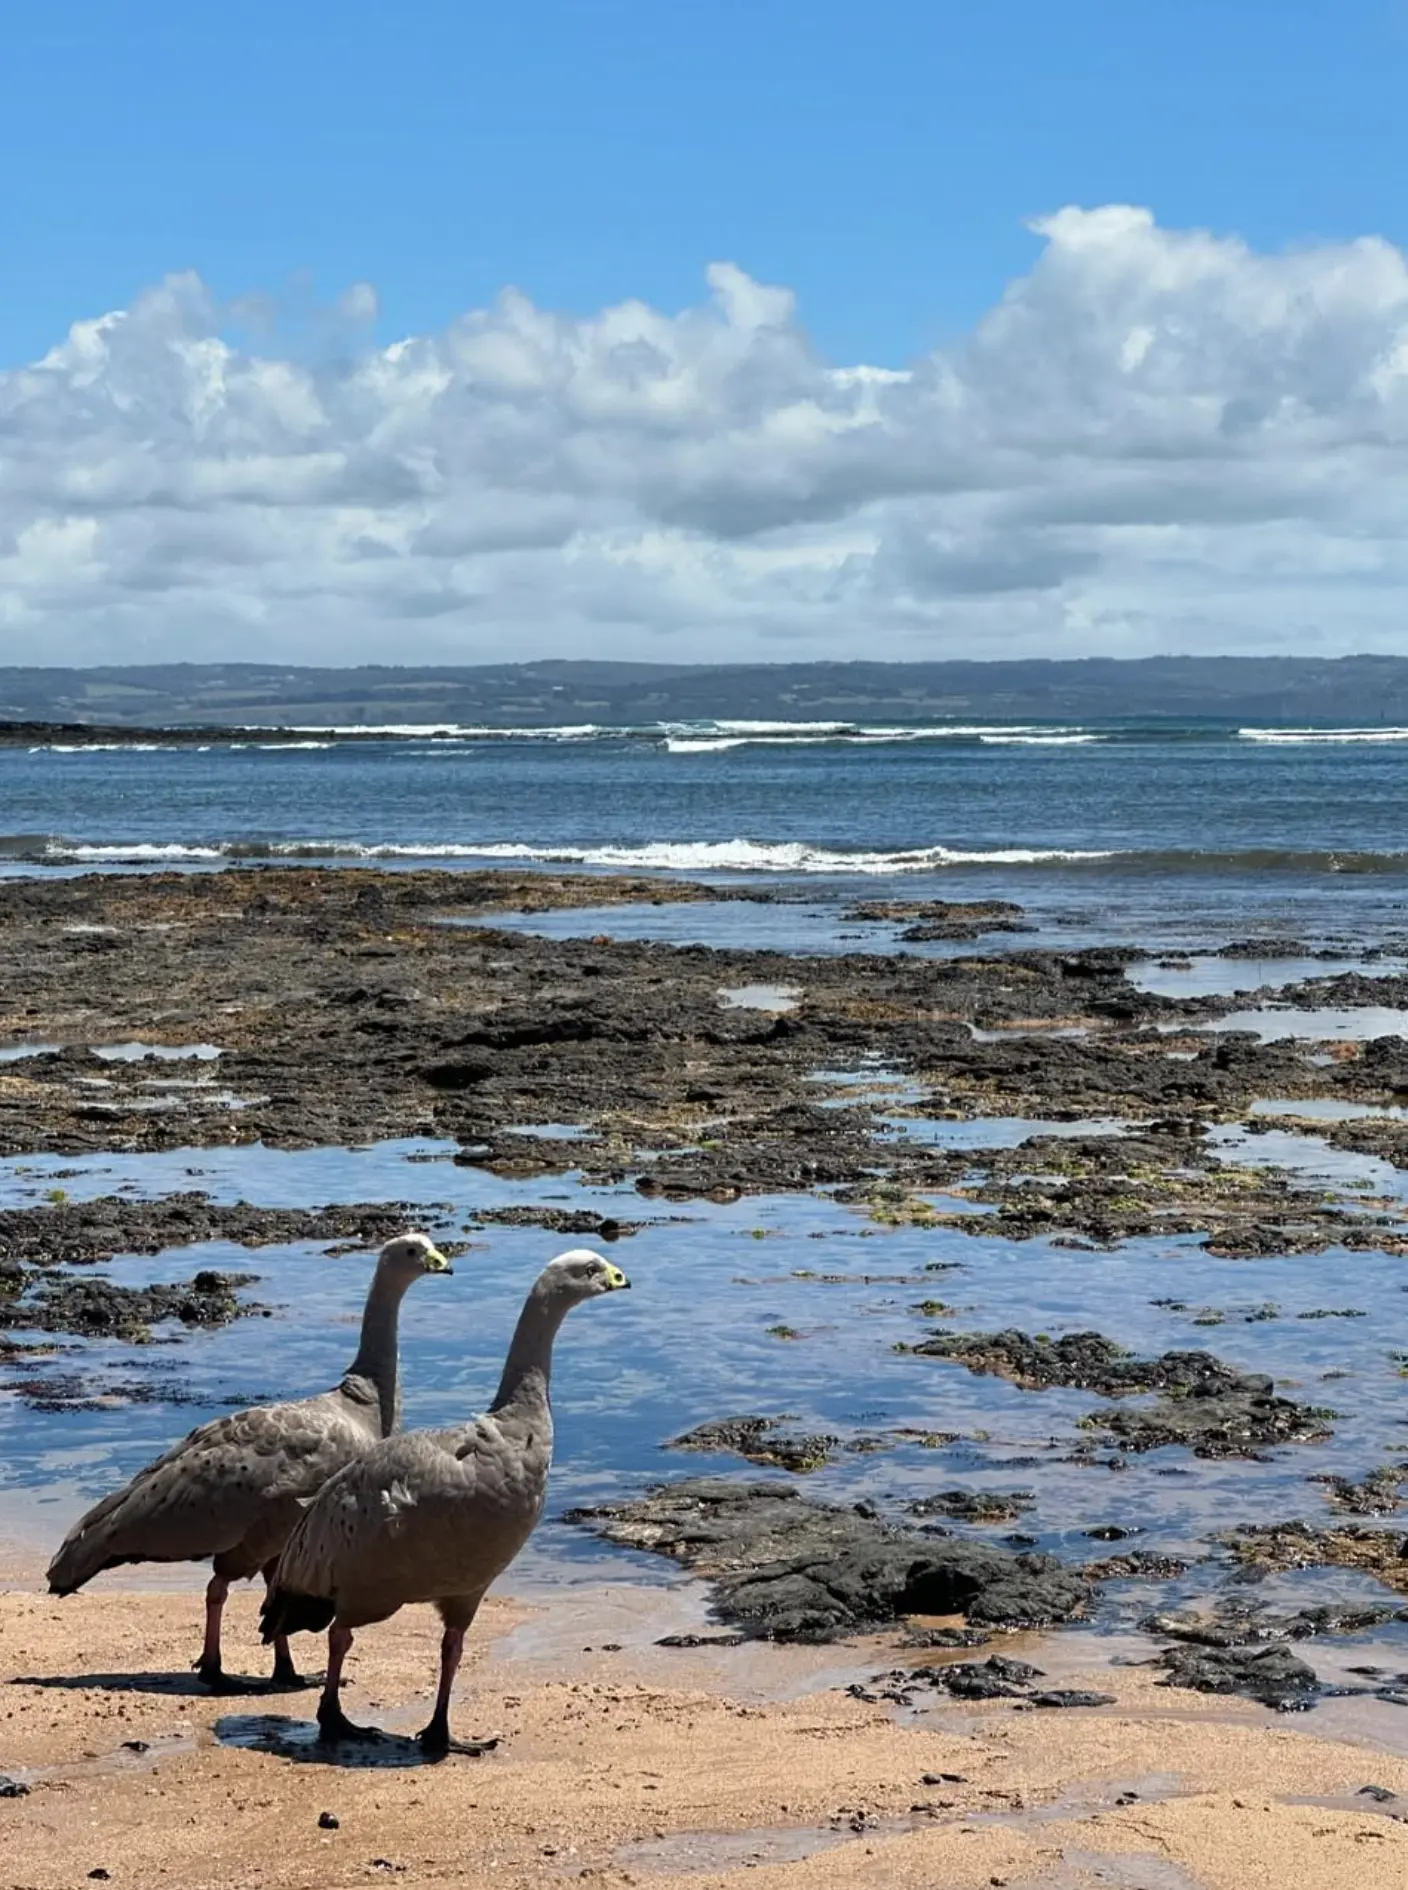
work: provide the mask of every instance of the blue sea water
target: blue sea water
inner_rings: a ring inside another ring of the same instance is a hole
[[[1149,727],[832,730],[727,724],[672,731],[561,730],[354,742],[310,738],[307,747],[273,748],[246,741],[204,749],[0,750],[0,873],[106,866],[215,866],[229,860],[291,858],[413,864],[552,863],[754,881],[822,902],[894,890],[916,896],[1013,897],[1050,924],[1154,929],[1169,941],[1260,917],[1331,937],[1397,924],[1408,879],[1408,730],[1248,730],[1205,723]]]

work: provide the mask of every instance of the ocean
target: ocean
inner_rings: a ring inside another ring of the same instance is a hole
[[[222,746],[0,749],[0,875],[161,865],[209,869],[230,860],[564,865],[758,882],[814,901],[881,893],[889,882],[904,895],[1014,898],[1051,926],[1118,925],[1173,943],[1193,942],[1209,927],[1284,924],[1322,937],[1352,936],[1396,923],[1408,875],[1408,729],[1257,729],[1207,723],[894,727],[721,722],[627,730],[588,726],[539,730],[388,731],[380,741],[310,734],[297,747],[238,736]]]

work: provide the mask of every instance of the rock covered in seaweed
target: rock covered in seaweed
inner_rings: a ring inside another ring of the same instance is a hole
[[[821,1643],[886,1625],[910,1614],[963,1615],[976,1626],[1039,1626],[1080,1616],[1090,1600],[1090,1584],[1050,1556],[1014,1552],[996,1545],[952,1537],[935,1537],[886,1524],[870,1514],[802,1498],[791,1485],[692,1478],[663,1486],[633,1501],[573,1511],[567,1520],[582,1523],[616,1544],[667,1556],[712,1582],[718,1616],[758,1638]]]

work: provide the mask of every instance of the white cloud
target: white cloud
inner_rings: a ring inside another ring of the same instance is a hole
[[[0,376],[0,662],[227,658],[463,660],[590,654],[705,660],[758,657],[1403,649],[1408,554],[1408,259],[1377,238],[1261,256],[1235,240],[1159,228],[1145,210],[1063,210],[1036,225],[1042,254],[960,345],[898,370],[824,362],[809,342],[790,293],[715,263],[704,303],[674,316],[631,301],[583,319],[551,314],[513,290],[437,334],[332,362],[288,359],[231,345],[223,311],[194,276],[172,277],[125,310],[81,323],[44,359]],[[376,291],[358,283],[336,305],[342,342],[377,315]]]

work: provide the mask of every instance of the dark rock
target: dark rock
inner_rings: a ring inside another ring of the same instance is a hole
[[[1115,1704],[1115,1696],[1096,1691],[1077,1689],[1053,1689],[1030,1695],[1030,1704],[1035,1707],[1052,1709],[1094,1707]]]
[[[1368,1784],[1358,1788],[1357,1795],[1366,1797],[1377,1803],[1387,1803],[1396,1801],[1397,1794],[1388,1788],[1374,1784]]]
[[[226,1274],[205,1270],[184,1282],[140,1288],[119,1287],[105,1280],[77,1279],[51,1271],[41,1272],[25,1296],[0,1303],[0,1325],[135,1340],[146,1339],[151,1325],[174,1320],[191,1327],[214,1327],[267,1310],[237,1297],[239,1290],[255,1281],[257,1275]]]
[[[1105,1432],[1125,1449],[1138,1453],[1182,1443],[1202,1457],[1254,1456],[1271,1444],[1321,1440],[1329,1434],[1326,1420],[1334,1414],[1274,1395],[1271,1378],[1238,1370],[1204,1351],[1178,1351],[1143,1360],[1096,1332],[1075,1333],[1053,1340],[1010,1329],[993,1333],[964,1334],[941,1330],[913,1348],[914,1352],[954,1360],[976,1373],[1000,1375],[1024,1389],[1077,1387],[1093,1389],[1111,1398],[1139,1392],[1163,1392],[1156,1404],[1094,1412],[1084,1422],[1087,1428]]]
[[[1009,1668],[1022,1669],[1024,1663],[1009,1663],[995,1658],[983,1663],[955,1663],[951,1665],[916,1669],[911,1679],[925,1681],[959,1699],[978,1700],[1006,1697],[1020,1697],[1036,1670],[1028,1669],[1023,1672],[1008,1672]]]
[[[1102,1559],[1084,1565],[1083,1571],[1087,1578],[1098,1583],[1113,1580],[1175,1580],[1187,1574],[1189,1564],[1184,1560],[1150,1551],[1138,1550]]]
[[[747,1637],[741,1634],[725,1633],[713,1634],[679,1633],[665,1636],[656,1641],[655,1646],[684,1649],[708,1646],[735,1646],[744,1644]]]
[[[329,1811],[324,1810],[320,1814],[317,1822],[320,1829],[329,1830],[336,1830],[340,1828],[340,1821],[336,1815]]]
[[[474,1223],[479,1226],[491,1225],[541,1228],[558,1234],[587,1236],[609,1242],[637,1234],[643,1223],[604,1217],[594,1211],[522,1206],[474,1210]]]
[[[1022,907],[1000,900],[972,902],[884,900],[864,900],[847,909],[844,918],[851,923],[898,923],[906,928],[899,934],[904,941],[976,939],[986,933],[1015,932],[1032,929],[1022,923]]]
[[[1335,1509],[1363,1515],[1390,1514],[1408,1505],[1408,1465],[1397,1463],[1375,1467],[1358,1480],[1325,1473],[1310,1480],[1325,1485],[1330,1503]]]
[[[372,1248],[424,1219],[449,1213],[449,1207],[429,1208],[404,1202],[358,1203],[305,1210],[216,1203],[200,1192],[185,1192],[150,1201],[108,1196],[80,1203],[64,1202],[38,1207],[0,1210],[0,1251],[9,1255],[11,1268],[20,1255],[33,1268],[94,1263],[122,1254],[154,1254],[187,1245],[221,1240],[245,1246],[355,1240]]]
[[[1241,1525],[1217,1537],[1231,1550],[1245,1572],[1258,1579],[1262,1574],[1312,1567],[1344,1567],[1370,1574],[1389,1587],[1408,1592],[1408,1537],[1401,1529],[1377,1530],[1350,1523],[1321,1530],[1300,1520],[1268,1525]]]
[[[28,1784],[14,1779],[7,1775],[0,1775],[0,1799],[15,1799],[29,1795],[31,1789]]]
[[[731,1453],[759,1465],[804,1473],[824,1467],[840,1440],[832,1434],[801,1434],[784,1431],[781,1427],[791,1421],[788,1417],[747,1415],[710,1421],[668,1442],[667,1448],[694,1452]]]
[[[1154,1359],[1141,1359],[1101,1334],[1087,1331],[1052,1339],[1011,1329],[991,1333],[963,1334],[942,1330],[913,1348],[917,1353],[956,1360],[973,1372],[1004,1377],[1026,1390],[1054,1387],[1090,1389],[1108,1397],[1141,1392],[1163,1391],[1204,1396],[1224,1389],[1255,1384],[1258,1389],[1271,1390],[1270,1378],[1251,1378],[1203,1351],[1170,1352]]]
[[[946,1627],[941,1628],[909,1627],[902,1637],[902,1645],[915,1648],[972,1648],[989,1644],[993,1638],[990,1632],[978,1629]]]
[[[969,1491],[954,1489],[913,1500],[905,1505],[907,1513],[920,1518],[939,1515],[955,1520],[977,1524],[996,1524],[1010,1521],[1035,1504],[1035,1495],[1029,1491],[999,1492]]]
[[[717,1613],[753,1636],[820,1643],[908,1616],[964,1614],[973,1625],[1029,1625],[1073,1618],[1090,1599],[1086,1582],[1050,1557],[1013,1554],[995,1545],[959,1538],[931,1539],[840,1508],[803,1499],[791,1485],[699,1479],[666,1485],[632,1502],[570,1512],[567,1520],[585,1524],[612,1542],[665,1555],[712,1581]]]
[[[1183,1645],[1163,1650],[1156,1661],[1168,1673],[1164,1685],[1207,1693],[1241,1695],[1280,1711],[1302,1711],[1313,1705],[1321,1688],[1312,1667],[1280,1646],[1248,1648],[1208,1648]]]

